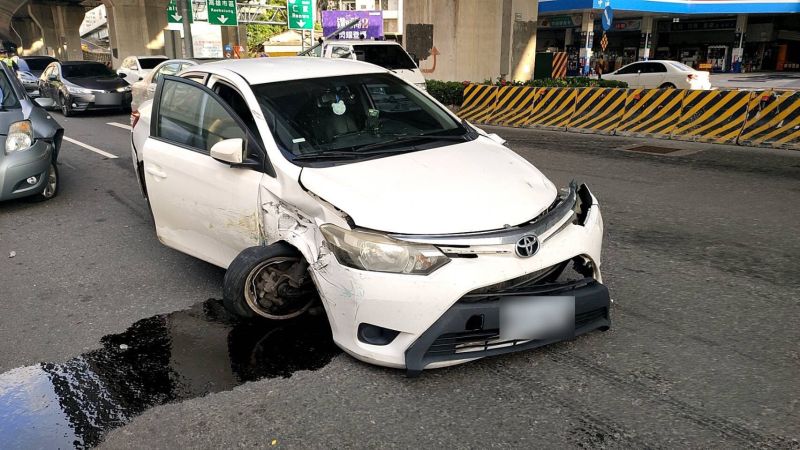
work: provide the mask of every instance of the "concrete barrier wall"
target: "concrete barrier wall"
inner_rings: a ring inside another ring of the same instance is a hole
[[[625,136],[650,137],[702,142],[795,149],[800,151],[800,91],[761,91],[719,90],[701,91],[662,89],[577,88],[505,86],[501,87],[470,84],[465,90],[460,116],[474,123],[520,127],[528,127]]]

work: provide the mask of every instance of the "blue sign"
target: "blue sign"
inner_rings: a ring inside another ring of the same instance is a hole
[[[667,1],[661,0],[613,0],[614,6],[617,11],[647,12],[685,14],[735,14],[758,13],[800,13],[800,1],[790,0],[674,0]],[[539,0],[539,13],[561,12],[579,10],[601,9],[596,0]]]
[[[232,51],[232,47],[231,44],[225,44],[224,49],[226,52],[230,52]]]
[[[611,6],[606,6],[602,14],[602,27],[604,31],[610,30],[612,25],[613,19],[613,11]]]

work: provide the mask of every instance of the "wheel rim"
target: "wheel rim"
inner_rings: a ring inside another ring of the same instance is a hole
[[[57,187],[58,179],[54,164],[51,164],[48,170],[47,177],[47,181],[42,195],[46,198],[52,198],[55,194]]]
[[[248,307],[257,314],[268,319],[279,320],[291,319],[302,314],[313,304],[316,299],[312,292],[305,293],[304,288],[309,281],[307,280],[301,285],[297,284],[298,264],[305,263],[299,257],[277,257],[261,262],[249,273],[245,283],[244,296]],[[305,272],[304,266],[301,272]]]
[[[68,114],[68,106],[66,102],[66,99],[62,96],[61,95],[61,100],[62,112],[64,115]]]

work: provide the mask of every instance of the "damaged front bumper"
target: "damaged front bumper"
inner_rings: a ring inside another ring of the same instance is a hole
[[[362,271],[342,266],[331,253],[325,251],[310,269],[329,318],[335,342],[348,353],[361,360],[380,365],[407,369],[412,376],[425,368],[442,367],[482,357],[540,346],[562,339],[507,343],[499,341],[499,306],[497,301],[467,301],[479,293],[487,299],[510,287],[521,288],[517,280],[526,279],[525,289],[517,295],[574,296],[576,317],[575,336],[591,330],[610,327],[608,290],[601,284],[600,266],[603,224],[598,202],[585,186],[572,185],[549,209],[530,223],[492,232],[434,236],[391,235],[395,239],[433,244],[450,258],[450,262],[429,275],[421,276]],[[540,247],[535,256],[526,259],[516,255],[515,246],[520,237],[531,234],[538,236]],[[580,267],[578,278],[565,281],[553,278],[569,263],[575,261]],[[462,344],[472,342],[477,335],[484,338],[478,346],[467,349]],[[470,318],[482,314],[481,326],[476,328]],[[452,334],[472,332],[459,343]]]

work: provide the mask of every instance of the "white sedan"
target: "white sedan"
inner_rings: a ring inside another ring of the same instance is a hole
[[[603,79],[627,82],[629,88],[672,88],[696,90],[706,90],[711,89],[709,72],[695,70],[679,62],[668,60],[653,60],[632,63],[603,76]]]
[[[134,114],[132,157],[143,193],[147,196],[160,242],[228,270],[223,285],[223,303],[232,312],[246,318],[291,319],[319,301],[325,308],[335,343],[360,360],[405,369],[413,376],[422,370],[540,346],[610,327],[610,297],[600,275],[603,225],[598,202],[585,185],[573,183],[561,191],[527,160],[503,145],[503,139],[470,126],[426,94],[378,66],[351,60],[314,58],[267,58],[224,61],[200,65],[160,80],[153,100],[144,102]]]

